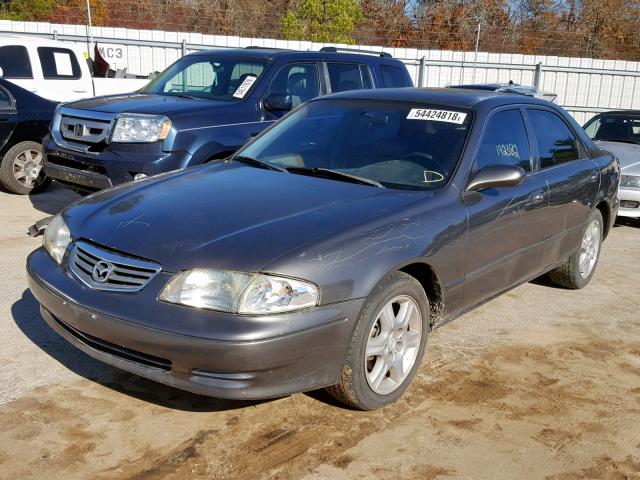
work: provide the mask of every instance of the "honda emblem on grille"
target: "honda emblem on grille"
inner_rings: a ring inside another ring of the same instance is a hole
[[[74,125],[74,135],[77,137],[82,137],[84,134],[84,125],[79,123],[78,123]]]
[[[96,282],[101,283],[105,283],[109,278],[113,270],[114,266],[110,262],[102,261],[98,261],[94,266],[92,272],[92,277]]]

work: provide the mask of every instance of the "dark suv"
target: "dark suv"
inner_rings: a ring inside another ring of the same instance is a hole
[[[52,123],[50,135],[44,140],[46,175],[79,191],[92,191],[157,174],[228,157],[248,140],[293,108],[315,97],[348,90],[413,86],[405,65],[384,53],[373,52],[357,53],[326,47],[317,52],[288,51],[248,47],[244,49],[217,50],[194,53],[181,58],[141,90],[131,94],[100,97],[68,103],[58,109]]]

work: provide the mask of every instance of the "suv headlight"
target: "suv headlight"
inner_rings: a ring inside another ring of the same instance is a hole
[[[169,281],[159,296],[160,301],[231,313],[250,314],[262,314],[286,312],[318,305],[319,290],[316,285],[305,281],[268,275],[204,269],[194,269],[179,273]]]
[[[640,176],[626,175],[622,175],[621,180],[620,187],[640,188]]]
[[[52,258],[59,264],[61,263],[67,248],[71,242],[71,236],[68,228],[61,215],[55,215],[46,228],[43,237],[43,246]]]
[[[154,142],[165,139],[169,133],[172,123],[166,116],[158,115],[153,115],[125,113],[119,116],[116,122],[111,135],[111,142],[146,143]]]

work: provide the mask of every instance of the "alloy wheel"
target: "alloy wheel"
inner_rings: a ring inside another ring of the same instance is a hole
[[[42,152],[32,149],[28,149],[19,153],[15,158],[13,167],[13,173],[16,180],[23,186],[27,188],[33,188],[44,181],[43,162]]]
[[[601,232],[601,225],[599,219],[593,219],[586,230],[582,241],[579,259],[579,273],[582,278],[587,278],[591,273],[597,260],[600,246]]]

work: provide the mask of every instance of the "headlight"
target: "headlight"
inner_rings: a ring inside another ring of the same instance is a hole
[[[159,300],[189,306],[232,313],[251,314],[261,314],[285,312],[318,305],[319,291],[318,286],[305,281],[260,274],[200,269],[195,269],[179,273],[170,280],[159,296]]]
[[[624,175],[622,175],[621,178],[621,184],[620,182],[621,187],[640,188],[640,176]]]
[[[59,264],[61,263],[68,245],[71,243],[71,236],[68,228],[60,214],[57,214],[50,222],[46,228],[43,237],[43,245],[45,249],[54,260]]]
[[[166,116],[125,113],[120,115],[117,120],[111,136],[111,142],[121,142],[144,143],[153,142],[165,139],[171,129],[172,123]]]

